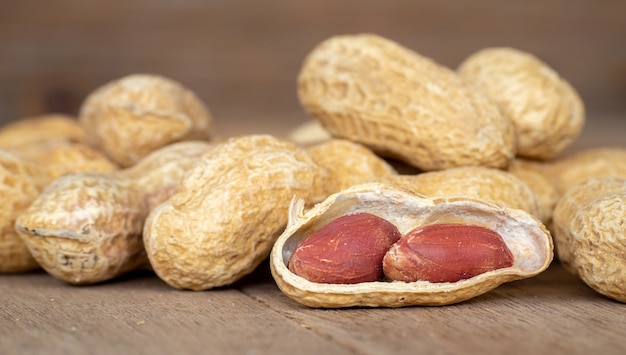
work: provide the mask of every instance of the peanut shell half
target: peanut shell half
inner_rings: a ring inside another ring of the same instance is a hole
[[[279,288],[288,296],[309,307],[332,308],[360,306],[373,307],[396,307],[420,305],[445,305],[460,302],[487,292],[503,283],[537,275],[548,267],[552,259],[553,251],[552,240],[547,230],[536,218],[524,211],[500,206],[493,203],[472,198],[428,198],[398,187],[377,183],[370,183],[355,186],[333,195],[305,212],[302,201],[294,199],[290,208],[289,223],[272,248],[270,263],[272,274]],[[386,219],[397,226],[402,235],[421,225],[441,223],[455,223],[479,225],[491,229],[500,234],[514,257],[514,266],[490,271],[462,281],[443,283],[431,283],[426,281],[406,282],[367,282],[353,285],[323,284],[311,282],[289,271],[287,264],[291,254],[301,240],[339,216],[360,212],[367,212]]]

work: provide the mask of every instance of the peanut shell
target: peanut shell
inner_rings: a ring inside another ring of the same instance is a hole
[[[193,92],[174,80],[151,74],[134,74],[112,81],[95,90],[84,100],[79,113],[79,120],[86,133],[88,143],[102,151],[123,167],[129,167],[151,152],[166,145],[183,140],[209,140],[212,126],[212,117],[207,108]]]
[[[396,185],[407,189],[419,194],[431,197],[447,197],[462,196],[476,198],[490,201],[510,207],[524,210],[542,220],[542,212],[534,193],[527,184],[508,172],[502,170],[482,167],[459,167],[444,170],[427,172],[415,175],[390,175],[378,180],[381,182]]]
[[[458,71],[462,78],[482,90],[489,99],[496,103],[504,115],[514,123],[517,136],[517,155],[526,157],[544,160],[556,157],[578,137],[584,125],[585,119],[584,104],[575,89],[554,70],[535,56],[513,48],[497,47],[484,49],[469,56],[460,66]]]
[[[141,235],[145,219],[152,208],[165,200],[172,194],[185,172],[195,164],[199,156],[212,148],[209,143],[190,141],[172,144],[153,152],[128,169],[107,173],[86,172],[64,175],[53,181],[17,219],[15,226],[20,236],[38,263],[50,274],[59,279],[72,284],[91,284],[108,280],[147,263]]]
[[[501,114],[497,107],[480,93],[467,86],[455,72],[415,52],[387,39],[371,34],[334,36],[316,46],[305,59],[298,78],[298,93],[300,101],[307,113],[319,122],[332,136],[348,139],[365,145],[379,153],[403,160],[423,170],[436,170],[465,165],[505,168],[515,154],[515,133],[513,123]]]
[[[549,163],[548,172],[560,197],[571,187],[588,179],[594,177],[599,177],[612,176],[626,178],[626,149],[621,147],[602,147],[583,150],[553,161]]]
[[[13,149],[21,147],[26,147],[34,143],[55,140],[64,140],[71,142],[84,143],[86,139],[84,131],[79,123],[74,117],[62,114],[49,114],[40,116],[28,117],[5,124],[0,129],[0,148],[7,149]]]
[[[596,291],[620,302],[626,303],[626,222],[626,178],[610,177],[602,177],[589,179],[570,188],[560,200],[555,209],[553,218],[554,224],[554,237],[558,258],[566,269],[578,276],[588,285]]]
[[[310,307],[331,308],[360,306],[373,307],[396,307],[420,305],[447,305],[467,300],[489,291],[503,283],[536,275],[547,269],[552,259],[553,251],[551,235],[536,218],[522,210],[509,208],[472,198],[455,197],[445,198],[428,198],[398,187],[377,183],[370,183],[355,186],[333,195],[305,212],[304,201],[294,199],[290,207],[288,225],[272,248],[270,263],[272,274],[281,291],[298,302]],[[407,282],[368,282],[350,285],[313,283],[289,271],[287,264],[291,254],[300,241],[337,217],[358,212],[371,213],[387,220],[397,226],[401,234],[405,234],[419,226],[438,223],[456,223],[482,226],[499,233],[515,259],[512,266],[483,273],[468,279],[447,283],[433,283],[425,281]]]
[[[332,139],[307,148],[307,151],[315,162],[328,172],[328,178],[324,184],[326,196],[357,184],[375,180],[388,175],[395,175],[396,173],[393,167],[383,159],[364,146],[347,140],[337,139]]]
[[[176,192],[166,201],[154,209],[147,218],[144,230],[144,242],[151,265],[158,276],[171,286],[181,289],[204,290],[231,284],[252,271],[269,255],[270,248],[286,224],[289,201],[294,195],[314,203],[322,182],[319,176],[321,169],[304,150],[290,143],[268,135],[252,135],[232,138],[219,145],[199,159],[198,163],[185,177]]]

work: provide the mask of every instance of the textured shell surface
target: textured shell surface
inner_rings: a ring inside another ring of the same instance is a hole
[[[290,198],[295,195],[310,201],[319,182],[319,167],[304,150],[290,143],[268,135],[252,135],[232,138],[218,145],[202,157],[196,166],[190,170],[171,198],[155,208],[147,218],[144,230],[144,241],[151,264],[157,275],[171,286],[182,289],[203,290],[230,284],[254,270],[267,256],[273,243],[287,222],[287,212]]]
[[[107,173],[86,172],[64,175],[53,181],[17,219],[16,228],[36,259],[43,268],[55,277],[73,284],[89,284],[108,280],[147,262],[141,236],[145,219],[152,208],[169,198],[185,174],[202,154],[212,149],[212,145],[206,142],[189,141],[174,143],[154,151],[130,168]]]
[[[130,166],[152,151],[174,142],[182,140],[209,140],[212,127],[212,117],[208,109],[194,93],[176,81],[161,76],[149,74],[134,74],[110,82],[97,89],[88,96],[80,109],[79,120],[85,131],[90,144],[102,150],[114,160],[124,167]]]
[[[464,165],[481,165],[501,168],[506,167],[515,154],[515,135],[513,123],[501,115],[497,107],[476,90],[466,86],[455,72],[417,53],[383,37],[369,34],[334,36],[313,49],[305,59],[298,78],[298,95],[305,110],[314,118],[333,136],[347,139],[364,144],[374,150],[398,158],[424,170],[435,170]]]
[[[519,179],[509,172],[498,169],[482,167],[458,167],[444,170],[427,172],[415,175],[389,175],[379,181],[399,186],[429,197],[441,197],[464,196],[490,201],[510,207],[524,210],[541,219],[542,213],[535,194],[526,183]]]
[[[47,115],[36,116],[23,118],[3,125],[0,129],[0,147],[5,149],[9,148],[13,149],[17,149],[21,147],[26,147],[34,143],[59,139],[71,142],[85,143],[85,133],[75,117],[62,114],[45,114]]]
[[[600,147],[583,150],[567,156],[555,160],[549,164],[548,170],[553,177],[553,182],[560,197],[571,187],[588,179],[592,178],[613,176],[616,177],[626,178],[626,148],[622,147]]]
[[[557,204],[554,213],[554,237],[558,258],[567,270],[579,276],[585,283],[598,292],[621,302],[626,302],[626,261],[624,257],[626,250],[626,178],[612,177],[591,178],[570,188]]]
[[[14,154],[4,150],[0,149],[0,196],[2,196],[2,204],[0,204],[0,273],[12,273],[28,271],[39,268],[38,264],[31,255],[26,245],[19,236],[14,227],[15,222],[22,211],[28,207],[45,186],[46,179],[38,178],[45,173],[39,167],[24,161]]]
[[[308,147],[307,151],[318,165],[328,171],[328,181],[324,184],[327,195],[337,192],[354,185],[375,180],[384,176],[392,175],[396,175],[396,171],[390,164],[363,145],[350,141],[342,139],[330,139],[330,140]]]
[[[556,157],[572,143],[580,134],[585,122],[585,111],[583,102],[575,89],[554,70],[534,55],[516,49],[505,47],[495,47],[481,50],[469,56],[459,67],[458,71],[463,79],[479,88],[488,97],[496,103],[505,116],[512,120],[515,126],[517,135],[517,155],[544,160]]]
[[[457,303],[487,292],[505,282],[534,276],[546,269],[552,260],[553,249],[550,234],[536,218],[526,212],[471,198],[429,198],[392,185],[377,183],[369,183],[354,186],[330,197],[305,212],[303,202],[295,199],[291,203],[289,223],[272,248],[270,263],[272,274],[282,292],[299,302],[309,307],[332,308],[360,306],[375,307],[396,307],[420,305],[443,305]],[[396,225],[402,234],[422,225],[442,223],[460,223],[487,227],[499,233],[514,256],[513,266],[484,273],[468,279],[450,283],[432,283],[424,281],[410,282],[369,282],[351,285],[325,284],[313,283],[290,272],[287,266],[290,255],[297,245],[311,233],[340,216],[358,212],[367,212],[386,219]]]

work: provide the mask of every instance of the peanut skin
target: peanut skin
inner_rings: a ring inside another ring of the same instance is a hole
[[[483,273],[513,265],[513,255],[503,240],[496,232],[481,226],[454,224],[435,224],[417,228],[410,232],[392,246],[384,258],[384,272],[389,279],[410,282],[422,280],[435,283],[452,282],[467,279]]]
[[[382,260],[389,247],[402,236],[394,225],[384,219],[368,213],[358,213],[340,217],[313,233],[300,243],[291,256],[288,263],[289,270],[313,282],[340,284],[349,284],[378,281],[383,277]]]

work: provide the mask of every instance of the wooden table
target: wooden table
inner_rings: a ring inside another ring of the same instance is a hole
[[[415,307],[395,309],[355,309],[325,310],[305,308],[282,294],[275,285],[266,261],[253,273],[231,286],[203,292],[182,291],[171,288],[150,272],[137,272],[104,284],[85,287],[69,286],[41,272],[18,275],[0,275],[0,354],[317,354],[483,354],[487,353],[572,354],[626,354],[626,305],[611,300],[596,293],[555,263],[545,272],[537,277],[507,284],[477,298],[455,305],[440,307]],[[610,145],[625,146],[626,118],[615,115],[590,119],[586,130],[569,152],[597,146]],[[252,132],[260,126],[284,134],[286,127],[261,124],[239,127],[218,124],[223,136]]]

